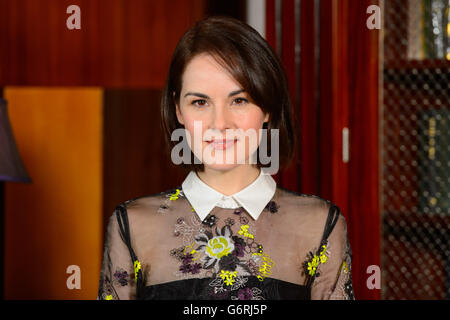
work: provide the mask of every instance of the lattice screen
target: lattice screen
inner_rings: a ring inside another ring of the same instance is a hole
[[[384,0],[384,24],[382,40],[383,67],[381,148],[382,188],[382,272],[383,278],[382,299],[450,299],[450,75],[450,0]]]

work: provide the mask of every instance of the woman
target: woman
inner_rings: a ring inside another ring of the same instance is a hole
[[[224,17],[211,17],[197,23],[183,36],[174,52],[161,102],[163,122],[168,142],[174,148],[178,142],[170,140],[174,131],[182,129],[191,150],[189,159],[182,164],[191,170],[180,187],[157,195],[145,196],[126,201],[118,206],[110,219],[106,236],[98,299],[352,299],[351,269],[351,254],[346,232],[346,223],[337,206],[316,196],[299,194],[278,187],[267,169],[268,164],[262,164],[260,151],[265,143],[272,160],[285,167],[292,157],[294,142],[290,103],[285,73],[276,55],[264,39],[251,27],[235,19]],[[257,145],[246,138],[243,132],[257,132]],[[261,129],[267,129],[269,133],[265,142]],[[172,152],[172,158],[176,163],[176,153]]]

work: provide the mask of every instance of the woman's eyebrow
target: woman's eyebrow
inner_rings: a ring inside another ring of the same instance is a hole
[[[200,98],[210,99],[210,97],[204,94],[196,92],[188,92],[183,96],[185,97],[190,95],[195,96],[202,97]],[[244,89],[238,89],[240,90],[236,90],[229,93],[228,97],[231,97],[245,91]]]

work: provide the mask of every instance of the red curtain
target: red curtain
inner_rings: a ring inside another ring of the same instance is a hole
[[[378,185],[378,31],[366,29],[367,7],[377,1],[363,0],[335,1],[330,0],[266,0],[266,38],[282,59],[288,77],[297,136],[299,143],[294,160],[289,168],[283,170],[275,177],[282,187],[301,193],[318,195],[337,204],[347,219],[348,235],[353,252],[352,276],[356,299],[380,299],[380,290],[367,288],[366,281],[370,275],[365,272],[370,265],[380,265],[380,222]],[[342,158],[343,137],[341,132],[345,127],[350,130],[351,161],[344,162]]]

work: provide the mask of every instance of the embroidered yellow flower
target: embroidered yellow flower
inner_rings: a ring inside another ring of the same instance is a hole
[[[222,270],[221,271],[220,276],[223,280],[224,279],[227,277],[228,271]]]
[[[324,245],[322,246],[323,250],[320,253],[320,262],[323,264],[327,262],[328,256],[326,254],[326,246]]]
[[[196,261],[197,260],[201,257],[201,253],[193,248],[196,243],[196,242],[191,243],[193,244],[187,245],[186,245],[183,251],[184,256],[185,255],[189,255],[188,254],[192,255],[192,261]]]
[[[309,275],[313,276],[315,274],[316,268],[311,265],[311,263],[308,263],[308,268],[307,268],[309,272]]]
[[[224,282],[227,286],[232,285],[235,281],[235,280],[231,278],[228,278],[224,280]]]
[[[238,234],[243,235],[246,237],[248,237],[252,239],[254,238],[254,235],[248,232],[249,226],[249,225],[245,224],[247,225],[242,225],[239,231],[238,230]]]
[[[317,267],[320,261],[318,256],[316,255],[314,255],[312,261],[310,262],[308,262],[308,266],[307,269],[309,272],[309,273],[311,276],[315,274]]]
[[[265,277],[269,276],[272,274],[271,270],[274,264],[274,262],[267,253],[257,252],[259,253],[253,253],[252,256],[255,263],[261,263],[258,270],[259,271],[257,277],[260,281],[263,281]]]
[[[112,298],[112,295],[107,295],[105,298],[105,300],[112,300],[113,296]]]
[[[134,267],[135,279],[137,282],[137,276],[140,269],[141,271],[141,264],[137,259],[134,263]]]
[[[344,272],[347,273],[348,273],[348,266],[346,262],[347,261],[343,261],[341,268],[344,268]]]
[[[319,258],[316,254],[313,258],[312,263],[314,267],[317,267],[319,263]]]
[[[223,236],[216,236],[209,240],[207,244],[206,250],[206,254],[210,257],[212,258],[219,259],[224,256],[228,255],[230,253],[234,250],[234,245],[230,239],[230,238]]]
[[[221,270],[220,276],[224,281],[225,284],[229,286],[230,285],[232,285],[235,281],[234,279],[237,275],[237,271],[232,272],[230,271]]]
[[[237,271],[231,272],[232,271],[222,270],[221,271],[220,277],[223,279],[227,278],[228,277],[236,277],[237,273]]]
[[[172,194],[171,195],[169,200],[177,200],[180,193],[180,190],[178,189],[176,189],[176,192]]]
[[[307,263],[307,267],[308,273],[312,276],[315,274],[319,264],[323,264],[327,262],[328,258],[327,247],[326,245],[322,245],[322,251],[320,251],[319,255],[313,255],[310,262]]]
[[[309,272],[310,275],[313,276],[315,274],[316,268],[311,262],[308,262],[308,266],[307,268]]]

